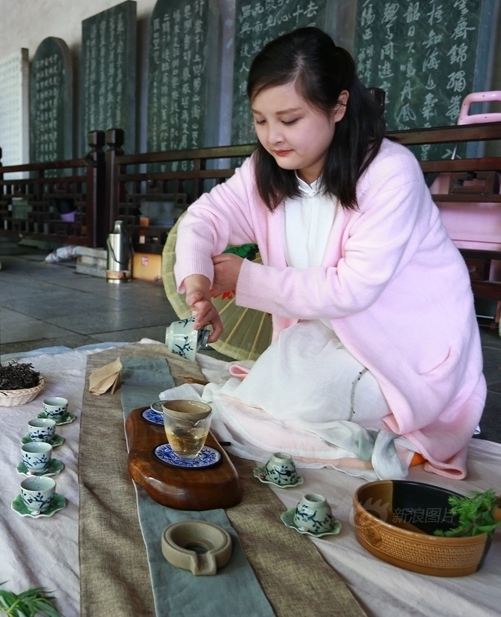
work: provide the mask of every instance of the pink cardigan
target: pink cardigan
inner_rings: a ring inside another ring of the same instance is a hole
[[[178,231],[175,273],[179,286],[187,275],[197,273],[213,278],[211,256],[221,253],[229,244],[258,243],[263,265],[245,260],[237,283],[236,304],[272,313],[274,336],[300,319],[328,318],[343,344],[376,377],[392,411],[385,421],[390,430],[409,439],[427,460],[427,470],[462,479],[466,474],[467,445],[481,416],[485,401],[486,385],[482,370],[482,355],[468,272],[461,256],[446,233],[416,160],[408,149],[385,139],[379,153],[359,181],[357,187],[358,211],[338,209],[322,267],[296,269],[287,267],[284,250],[284,205],[271,212],[265,207],[256,190],[253,156],[247,160],[228,181],[199,198],[188,210]]]

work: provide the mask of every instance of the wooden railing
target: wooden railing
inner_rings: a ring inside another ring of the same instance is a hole
[[[106,134],[96,131],[89,134],[89,154],[84,158],[67,161],[0,167],[0,212],[2,223],[0,235],[49,239],[62,243],[103,247],[115,220],[122,219],[126,222],[135,250],[140,252],[161,253],[168,232],[179,214],[202,193],[231,176],[242,160],[253,152],[255,145],[227,146],[200,149],[127,154],[123,152],[124,135],[122,129],[110,129]],[[501,301],[501,208],[499,188],[501,156],[483,156],[475,158],[421,161],[421,166],[427,179],[447,177],[446,189],[434,194],[434,199],[444,212],[451,203],[456,207],[458,220],[465,214],[471,217],[490,211],[486,224],[490,235],[489,242],[480,237],[464,241],[455,239],[469,266],[474,291],[477,295]],[[492,123],[391,132],[389,137],[407,146],[447,143],[482,142],[501,139],[501,123]],[[62,206],[75,212],[71,221],[62,210]],[[12,178],[13,173],[23,173],[28,178]]]
[[[109,201],[110,228],[113,220],[120,219],[125,221],[136,250],[149,253],[161,253],[169,230],[178,216],[192,202],[204,192],[231,176],[238,164],[255,150],[255,145],[227,146],[198,149],[129,154],[123,154],[124,133],[119,129],[113,129],[106,132],[106,144],[108,148],[106,153],[107,197]]]
[[[17,240],[26,239],[49,241],[54,244],[77,244],[93,247],[104,246],[106,235],[109,230],[104,223],[105,203],[105,185],[104,132],[94,131],[89,134],[89,152],[84,158],[67,160],[4,166],[1,163],[1,148],[0,153],[0,234]]]

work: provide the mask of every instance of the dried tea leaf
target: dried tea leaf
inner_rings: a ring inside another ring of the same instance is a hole
[[[33,365],[29,363],[19,363],[15,361],[11,361],[8,365],[0,366],[0,390],[15,390],[29,388],[37,386],[40,381],[40,373],[34,370]]]

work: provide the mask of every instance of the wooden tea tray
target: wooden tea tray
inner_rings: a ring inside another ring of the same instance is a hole
[[[227,454],[210,432],[205,444],[218,450],[223,458],[217,466],[205,469],[184,469],[172,467],[161,462],[154,454],[155,447],[167,442],[163,426],[151,424],[142,417],[142,412],[148,407],[141,407],[133,410],[126,419],[125,425],[129,449],[128,460],[128,471],[134,481],[143,487],[154,500],[163,505],[182,510],[201,510],[230,507],[239,503],[243,495],[237,471]]]

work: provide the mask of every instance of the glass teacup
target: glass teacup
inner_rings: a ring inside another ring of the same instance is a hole
[[[204,446],[209,430],[211,419],[211,406],[201,402],[188,400],[172,400],[163,402],[162,407],[164,427],[169,444],[173,452],[181,458],[188,459],[196,458]]]

